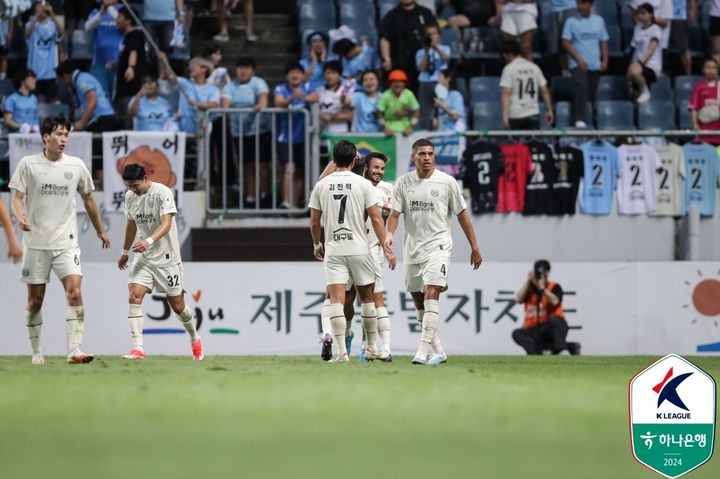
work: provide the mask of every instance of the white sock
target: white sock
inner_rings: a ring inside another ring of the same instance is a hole
[[[443,348],[438,334],[436,330],[432,340],[431,342],[432,348],[434,353],[441,356],[445,355],[445,352]]]
[[[391,353],[390,347],[391,333],[391,325],[389,316],[386,307],[377,307],[378,327],[378,335],[380,339],[382,347],[383,352]]]
[[[25,320],[32,349],[34,354],[42,354],[41,343],[41,332],[43,320],[41,312],[33,313],[26,310],[25,313]]]
[[[431,345],[433,337],[435,334],[439,317],[439,304],[437,300],[424,300],[424,310],[420,342],[417,353],[418,356],[427,356],[431,349]]]
[[[368,350],[375,351],[377,350],[378,327],[378,321],[377,312],[374,303],[363,303],[361,306],[361,315],[363,327],[366,337],[366,346]]]
[[[191,342],[194,343],[200,339],[195,325],[194,316],[193,312],[189,306],[185,306],[187,307],[179,314],[176,313],[176,315],[190,336]]]
[[[329,307],[330,319],[333,337],[337,350],[338,357],[341,357],[345,354],[347,354],[345,343],[345,336],[346,324],[343,304],[339,303],[332,303]]]
[[[128,323],[131,334],[133,349],[137,349],[143,352],[143,332],[144,316],[141,305],[133,304],[129,304],[128,311]]]
[[[321,321],[322,335],[324,338],[327,333],[332,337],[332,332],[330,320],[330,312],[329,308],[331,303],[329,299],[325,299],[322,306],[321,313]]]
[[[68,306],[66,312],[66,333],[68,345],[68,354],[71,356],[76,354],[80,351],[80,347],[82,343],[84,332],[84,306]]]

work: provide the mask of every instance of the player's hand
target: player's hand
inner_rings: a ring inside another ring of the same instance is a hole
[[[24,216],[17,219],[20,227],[22,231],[29,231],[31,230],[30,225],[26,218]]]
[[[412,124],[405,129],[403,130],[402,135],[406,137],[412,134],[414,130],[414,126]]]
[[[392,63],[390,59],[388,57],[383,63],[383,69],[388,72],[392,70]]]
[[[110,247],[110,241],[105,232],[104,231],[97,234],[98,238],[101,240],[103,249],[106,249]]]
[[[11,241],[9,245],[8,254],[8,258],[11,258],[14,263],[18,263],[22,258],[22,248],[17,241]]]
[[[314,246],[314,256],[317,260],[322,261],[324,260],[324,246],[322,243],[318,243],[320,244]]]
[[[395,270],[396,265],[397,263],[397,259],[395,254],[391,251],[385,250],[385,254],[388,260],[389,265],[391,270]]]
[[[148,250],[150,246],[147,241],[143,240],[141,240],[132,245],[132,251],[136,253],[142,253]]]
[[[474,270],[478,269],[482,262],[482,257],[479,249],[473,249],[471,253],[471,261],[470,261],[472,265]]]
[[[510,125],[509,118],[503,117],[503,125],[505,129],[510,129]]]
[[[394,136],[394,132],[395,133],[393,130],[386,126],[383,131],[385,135],[385,136],[390,137]]]
[[[542,277],[538,279],[537,278],[536,283],[537,287],[539,290],[543,290],[545,289],[547,285],[547,281],[545,277]]]
[[[548,110],[545,115],[545,120],[548,125],[552,125],[554,122],[554,113],[550,110]]]
[[[388,231],[387,231],[385,235],[385,239],[383,245],[383,246],[386,252],[390,251],[391,253],[392,249],[392,246],[394,242],[394,235]]]
[[[118,261],[118,266],[120,270],[124,270],[127,269],[128,265],[128,259],[129,259],[128,255],[122,255]]]

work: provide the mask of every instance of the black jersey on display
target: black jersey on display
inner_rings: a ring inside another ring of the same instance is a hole
[[[533,167],[527,178],[525,200],[523,215],[532,215],[549,214],[552,208],[552,183],[553,171],[555,167],[554,162],[554,156],[552,150],[546,143],[538,141],[531,141],[526,144],[530,150]]]
[[[497,145],[484,141],[478,141],[470,145],[464,153],[462,175],[465,187],[471,190],[471,206],[473,214],[496,212],[498,197],[498,179],[503,169],[503,160],[500,150]]]
[[[561,147],[556,150],[553,175],[552,179],[553,185],[553,190],[552,195],[553,199],[550,214],[556,215],[575,214],[580,181],[583,175],[583,154],[580,149],[572,147]]]

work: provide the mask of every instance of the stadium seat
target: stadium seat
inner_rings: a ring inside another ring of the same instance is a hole
[[[690,97],[695,84],[702,79],[702,76],[697,76],[693,75],[689,76],[683,75],[675,77],[675,97],[676,101],[680,102],[681,101],[686,102]]]
[[[638,104],[638,126],[640,130],[651,129],[675,129],[677,126],[675,118],[675,107],[672,101],[668,100],[654,100],[644,103]]]
[[[618,76],[606,75],[600,77],[596,97],[596,101],[628,100],[629,96],[627,79],[623,76]]]
[[[12,80],[10,78],[6,78],[0,81],[0,98],[5,98],[12,94],[15,90]]]
[[[455,79],[456,88],[461,94],[463,98],[466,105],[470,104],[470,96],[468,92],[468,85],[465,77],[460,76],[456,76]]]
[[[46,117],[56,115],[62,115],[67,118],[69,117],[69,106],[65,104],[61,104],[40,102],[38,105],[38,116],[41,120]]]
[[[705,41],[705,31],[701,29],[698,25],[688,25],[688,32],[689,50],[692,57],[705,57],[708,50],[709,40]]]
[[[341,0],[339,3],[339,25],[347,25],[354,29],[358,35],[363,34],[364,30],[369,27],[375,28],[376,23],[375,16],[375,8],[373,3],[365,1]]]
[[[500,51],[501,39],[499,30],[495,28],[482,27],[480,28],[467,28],[463,29],[464,49],[464,56],[469,59],[492,60],[501,61]]]
[[[93,33],[81,29],[73,30],[72,41],[72,54],[71,58],[75,60],[91,60],[93,56]]]
[[[676,103],[679,121],[679,127],[682,129],[692,129],[692,120],[691,115],[687,107],[687,103],[679,100]]]
[[[573,78],[567,77],[557,76],[552,78],[550,87],[551,91],[551,95],[554,101],[572,101],[574,97],[575,86]]]
[[[625,58],[625,53],[623,48],[621,31],[618,25],[607,25],[606,28],[608,32],[609,37],[608,46],[608,53],[610,58]]]
[[[650,90],[652,95],[653,102],[655,100],[665,100],[672,101],[673,96],[670,78],[666,76],[662,76],[658,78],[656,82],[650,86]]]
[[[629,101],[598,101],[596,109],[597,121],[597,128],[603,130],[615,129],[626,130],[631,130],[635,129],[633,118],[633,104]]]
[[[619,6],[620,12],[620,24],[623,29],[634,29],[634,22],[632,18],[631,13],[628,2],[621,2]],[[602,3],[601,1],[597,3]]]
[[[501,90],[499,85],[500,79],[499,77],[474,77],[470,79],[470,95],[472,104],[475,104],[479,102],[500,101]]]
[[[498,101],[476,102],[473,107],[473,128],[476,130],[499,130],[504,129],[503,122],[502,124],[501,103]]]
[[[619,25],[618,12],[618,3],[614,0],[601,0],[603,1],[593,2],[595,13],[600,16],[605,20],[607,26],[615,26]]]
[[[554,106],[555,120],[554,128],[574,128],[574,122],[572,116],[572,102],[556,102]],[[592,125],[592,106],[589,101],[586,105],[586,109],[584,121],[590,128]],[[544,115],[545,111],[544,104],[541,102],[541,115]],[[544,120],[542,125],[545,126]]]
[[[458,59],[462,53],[461,48],[461,43],[460,38],[458,33],[455,29],[449,28],[442,28],[441,31],[441,44],[449,46],[451,49],[451,58]]]
[[[306,3],[301,4],[299,10],[299,31],[308,29],[325,31],[336,27],[336,12],[334,3],[326,2],[324,4]]]
[[[380,21],[387,13],[387,12],[396,7],[398,4],[397,0],[378,0],[377,4],[379,17]]]

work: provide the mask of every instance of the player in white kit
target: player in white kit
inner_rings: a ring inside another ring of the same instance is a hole
[[[190,336],[193,359],[198,361],[203,359],[202,341],[197,331],[192,310],[184,301],[183,272],[175,218],[177,211],[172,190],[161,184],[148,179],[144,167],[138,164],[130,164],[125,167],[122,177],[128,189],[125,198],[125,212],[127,219],[123,249],[118,265],[121,270],[127,269],[130,248],[135,254],[128,281],[129,298],[128,319],[133,345],[131,351],[122,358],[132,360],[145,358],[142,335],[144,318],[142,302],[145,295],[155,290],[166,294],[168,303]]]
[[[12,208],[23,232],[23,257],[21,281],[27,284],[28,300],[25,319],[33,352],[32,364],[45,364],[41,346],[41,330],[43,321],[41,309],[51,269],[63,285],[67,301],[66,318],[66,330],[68,346],[67,363],[87,363],[93,360],[93,355],[84,353],[80,349],[84,333],[84,321],[85,317],[81,289],[82,275],[78,242],[76,203],[76,193],[80,193],[84,206],[103,248],[108,248],[110,243],[103,229],[97,205],[92,195],[94,188],[90,173],[82,160],[63,153],[67,144],[71,123],[62,116],[49,116],[42,121],[40,133],[45,146],[42,152],[24,157],[20,161],[8,186],[13,191]]]
[[[365,213],[369,216],[374,232],[382,243],[386,238],[377,195],[373,186],[369,181],[351,171],[357,156],[357,148],[351,143],[343,139],[333,148],[333,161],[336,165],[336,171],[319,181],[314,188],[310,198],[311,218],[311,231],[316,259],[324,261],[327,289],[330,296],[329,314],[332,332],[337,349],[337,355],[333,362],[345,362],[349,360],[345,344],[346,323],[344,313],[345,291],[347,283],[351,280],[356,286],[360,297],[362,322],[370,345],[366,353],[367,359],[376,359],[380,357],[374,346],[377,340],[378,327],[377,314],[373,298],[373,290],[375,279],[375,269],[370,254],[365,222]],[[321,217],[325,233],[325,245],[321,241]],[[391,255],[388,259],[394,268],[394,259]]]
[[[394,241],[394,234],[398,225],[400,214],[404,214],[404,239],[403,246],[406,290],[411,293],[422,328],[420,343],[412,363],[434,365],[446,362],[447,358],[437,334],[437,326],[439,318],[439,295],[447,289],[447,278],[452,248],[451,225],[452,216],[456,215],[472,249],[470,262],[474,270],[480,266],[482,259],[464,199],[461,194],[457,181],[449,175],[435,169],[434,145],[428,139],[420,139],[412,145],[412,156],[417,169],[400,177],[395,183],[393,190],[393,209],[388,220],[385,247],[390,250]]]

